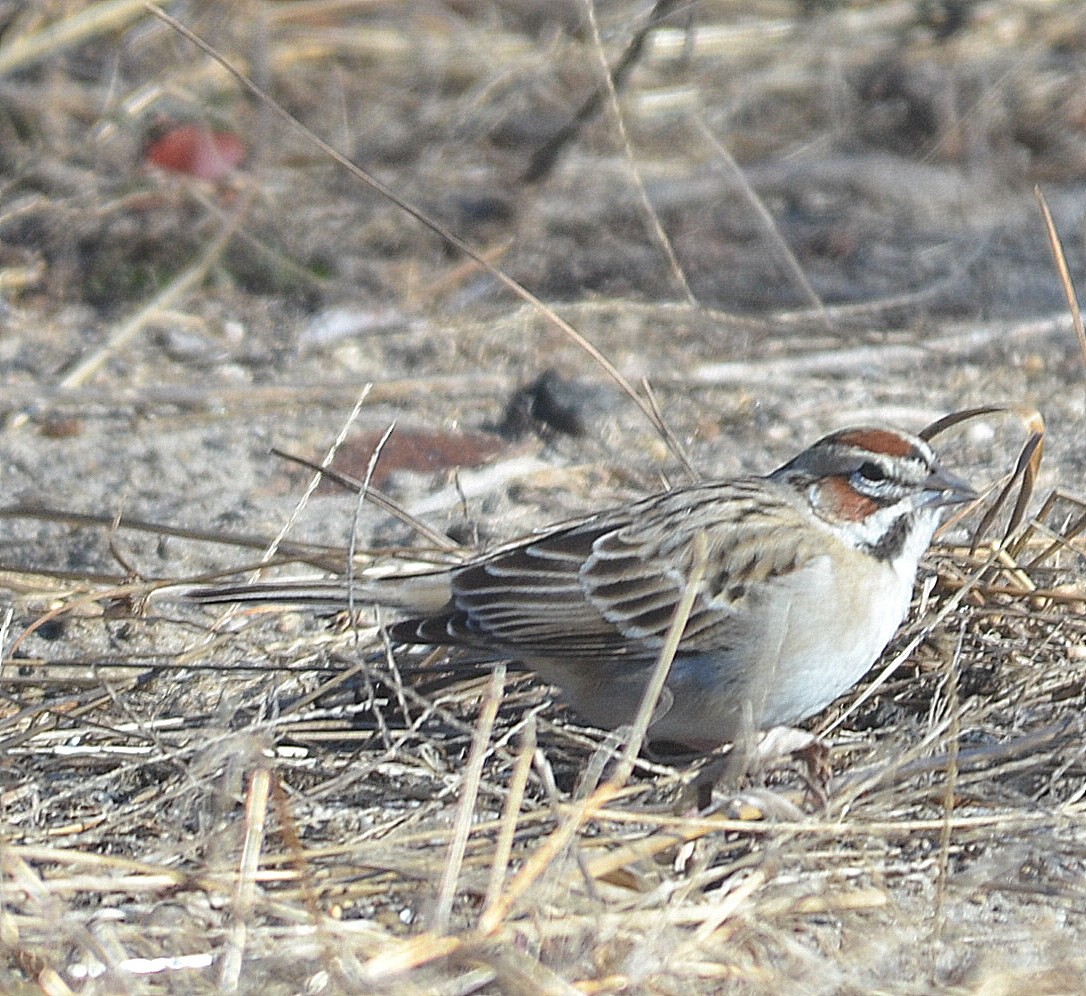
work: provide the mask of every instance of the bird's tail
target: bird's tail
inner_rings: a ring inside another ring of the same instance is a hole
[[[426,573],[355,578],[350,584],[344,579],[281,579],[248,583],[230,583],[194,586],[184,590],[184,597],[208,605],[243,603],[278,604],[329,612],[374,605],[422,613],[439,611],[451,598],[451,575],[447,570]]]

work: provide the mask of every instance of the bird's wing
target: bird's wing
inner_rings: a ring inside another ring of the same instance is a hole
[[[695,534],[705,533],[709,566],[683,635],[682,651],[699,652],[726,649],[736,634],[729,622],[743,599],[757,597],[757,589],[774,577],[795,571],[819,552],[800,539],[806,531],[787,528],[800,514],[794,503],[756,480],[686,487],[555,531],[452,572],[452,599],[444,612],[395,625],[392,637],[424,642],[487,646],[531,657],[596,659],[652,657],[659,651],[692,567]]]
[[[695,535],[704,535],[706,554],[705,573],[683,632],[680,648],[685,653],[721,652],[729,650],[737,639],[743,639],[735,620],[775,581],[796,572],[822,552],[821,535],[800,527],[803,515],[791,496],[755,479],[688,489],[662,499],[660,513],[599,538],[581,576],[585,591],[601,615],[628,638],[657,650],[662,644],[694,565]]]
[[[451,600],[442,612],[396,623],[390,631],[393,638],[425,643],[465,645],[560,657],[590,654],[613,656],[625,653],[628,640],[598,612],[587,598],[579,576],[597,538],[614,528],[609,524],[589,522],[543,535],[453,571]]]

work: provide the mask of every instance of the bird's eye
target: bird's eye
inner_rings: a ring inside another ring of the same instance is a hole
[[[859,475],[867,481],[876,482],[885,480],[887,475],[883,467],[877,463],[872,461],[868,461],[861,464],[858,470]]]

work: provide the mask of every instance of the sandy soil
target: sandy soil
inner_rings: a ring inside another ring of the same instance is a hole
[[[702,5],[600,4],[503,2],[173,4],[169,10],[325,140],[552,307],[636,386],[647,377],[667,425],[702,476],[768,471],[829,428],[872,419],[917,429],[949,411],[989,404],[1042,412],[1047,432],[1030,533],[960,605],[953,596],[984,557],[966,550],[972,516],[925,566],[925,600],[886,656],[912,648],[892,677],[830,733],[827,799],[809,792],[800,763],[782,762],[712,821],[683,816],[675,804],[689,768],[645,760],[624,796],[585,814],[605,735],[581,728],[542,688],[511,672],[481,774],[464,771],[487,682],[400,681],[368,612],[353,626],[297,613],[247,613],[225,622],[155,585],[253,565],[287,525],[284,571],[343,567],[352,541],[367,564],[434,553],[407,525],[331,486],[301,503],[310,472],[271,454],[272,446],[318,462],[345,429],[338,467],[361,478],[376,439],[395,422],[383,490],[442,534],[475,548],[686,476],[652,422],[550,318],[329,157],[170,26],[133,4],[0,3],[0,503],[5,610],[0,696],[0,990],[7,992],[1065,993],[1085,989],[1082,804],[1083,580],[1084,365],[1033,189],[1044,189],[1074,279],[1086,272],[1086,20],[1078,6],[1022,2]],[[980,485],[998,485],[1028,434],[1020,417],[991,415],[944,437],[947,463]],[[181,121],[241,138],[246,162],[217,179],[152,166],[153,143]],[[604,98],[539,179],[524,179],[534,154],[597,91]],[[462,869],[447,880],[459,801],[479,790]],[[508,806],[530,728],[540,749],[518,808]],[[612,101],[603,74],[643,34],[643,45]],[[505,831],[512,857],[490,872]],[[851,699],[810,724],[825,731]]]

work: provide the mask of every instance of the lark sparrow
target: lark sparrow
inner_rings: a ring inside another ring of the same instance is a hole
[[[685,486],[548,529],[452,569],[356,583],[351,602],[392,604],[413,614],[388,628],[394,643],[461,647],[483,658],[516,659],[559,688],[576,712],[593,724],[611,728],[633,720],[691,569],[695,534],[704,534],[708,563],[648,735],[703,751],[731,741],[747,730],[794,724],[824,708],[858,681],[882,652],[908,611],[918,565],[946,507],[977,497],[968,485],[942,468],[928,443],[904,431],[854,427],[827,436],[766,477],[744,477]],[[204,603],[247,600],[298,602],[343,609],[349,601],[345,584],[336,581],[205,588],[194,593]]]

